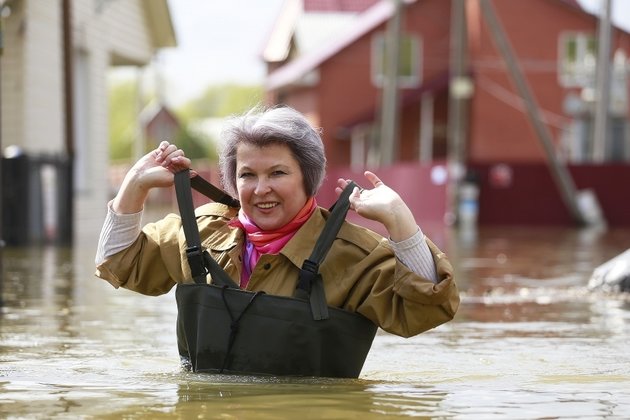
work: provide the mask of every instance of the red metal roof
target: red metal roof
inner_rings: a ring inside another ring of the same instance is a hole
[[[269,74],[266,81],[266,89],[271,90],[293,83],[317,67],[323,62],[343,49],[367,32],[388,19],[393,13],[393,2],[383,0],[304,0],[304,8],[307,4],[311,7],[324,7],[328,5],[342,8],[342,4],[361,3],[366,5],[370,3],[372,7],[365,11],[357,20],[354,26],[345,33],[339,35],[336,41],[316,51],[286,64]],[[555,0],[581,12],[586,13],[577,0]],[[413,4],[418,0],[402,0],[406,4]]]
[[[393,3],[388,1],[377,1],[375,5],[359,16],[352,27],[338,36],[335,42],[323,46],[313,52],[292,61],[275,70],[267,76],[266,85],[266,90],[272,90],[296,82],[309,72],[317,68],[320,64],[352,43],[361,36],[368,32],[372,29],[390,18],[394,10]],[[416,0],[403,0],[408,4]]]

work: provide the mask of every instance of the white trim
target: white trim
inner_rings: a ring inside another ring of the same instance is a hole
[[[284,1],[283,7],[272,29],[265,47],[262,53],[262,57],[267,63],[276,62],[281,62],[287,59],[289,54],[291,39],[295,31],[295,24],[299,15],[303,12],[302,1]]]
[[[592,32],[586,31],[564,31],[559,34],[558,41],[557,68],[558,82],[562,87],[584,87],[592,85],[595,77],[596,55],[593,56],[594,60],[592,64],[592,71],[588,71],[586,63],[578,63],[579,60],[584,58],[587,51],[587,42],[589,37],[596,41],[596,37]],[[564,66],[569,63],[566,55],[567,49],[567,42],[572,39],[576,41],[578,50],[576,53],[576,58],[575,69],[569,69]]]
[[[408,38],[412,44],[411,60],[412,67],[410,75],[403,75],[399,74],[397,82],[399,88],[415,88],[419,86],[421,82],[422,68],[423,46],[422,37],[415,33],[407,32],[402,34],[401,39]],[[385,32],[378,32],[373,34],[371,42],[371,54],[370,58],[371,76],[372,83],[375,87],[382,88],[384,77],[379,68],[378,63],[383,61],[382,56],[384,49],[380,47],[380,43],[385,41]],[[404,53],[401,49],[400,54]]]
[[[74,52],[74,84],[73,88],[74,92],[74,112],[73,127],[75,155],[74,182],[76,191],[81,192],[87,191],[92,184],[93,176],[89,166],[89,161],[92,154],[90,138],[90,126],[93,122],[91,116],[93,115],[90,103],[91,92],[90,73],[91,70],[89,52],[84,50],[79,50]]]

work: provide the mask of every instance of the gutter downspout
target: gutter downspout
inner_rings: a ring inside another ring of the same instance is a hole
[[[74,80],[73,63],[74,59],[73,48],[72,25],[72,7],[71,0],[62,0],[62,20],[63,54],[64,111],[65,115],[65,145],[67,160],[67,172],[63,178],[65,182],[60,185],[61,190],[60,199],[62,200],[63,212],[65,219],[59,217],[59,223],[62,219],[68,221],[69,226],[59,226],[59,242],[68,245],[72,244],[74,227],[74,165],[75,152],[74,123],[74,88],[73,84]]]
[[[2,179],[4,153],[2,147],[2,88],[1,90],[2,82],[2,60],[4,44],[3,31],[2,22],[3,18],[2,14],[4,6],[4,2],[0,0],[0,191],[1,193],[3,178]],[[3,204],[0,202],[0,307],[3,306],[2,296],[4,276],[3,275],[3,252],[4,244],[2,227],[3,229]]]

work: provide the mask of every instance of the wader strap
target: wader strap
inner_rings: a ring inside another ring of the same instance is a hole
[[[186,253],[193,278],[196,283],[206,283],[205,277],[208,272],[204,263],[203,254],[204,250],[201,247],[201,243],[193,207],[192,192],[190,185],[189,169],[175,174],[174,178],[177,196],[177,200],[187,244]]]
[[[192,198],[191,181],[189,174],[189,170],[184,170],[174,175],[177,200],[187,244],[186,254],[194,281],[201,284],[206,283],[206,275],[210,273],[215,284],[222,286],[226,285],[235,288],[239,287],[218,264],[201,245],[199,232],[195,217]],[[214,190],[221,192],[225,196],[232,198],[224,193],[216,187],[212,186]],[[203,180],[206,184],[210,185],[207,181]],[[197,176],[193,179],[201,177]]]
[[[227,368],[230,360],[230,356],[232,349],[234,343],[238,332],[239,324],[240,320],[245,313],[260,294],[264,294],[264,292],[259,291],[253,294],[245,307],[241,312],[238,317],[235,319],[225,296],[225,291],[228,286],[223,286],[221,295],[225,308],[229,315],[231,321],[230,328],[230,333],[228,341],[228,345],[223,363],[219,373],[223,373],[224,369]]]
[[[314,321],[315,320],[329,319],[328,308],[323,283],[319,270],[319,266],[325,258],[333,243],[345,219],[348,210],[350,206],[349,198],[357,184],[351,181],[343,191],[335,204],[331,209],[331,213],[315,245],[312,253],[309,259],[305,260],[299,274],[298,283],[295,296],[304,298],[307,293]]]
[[[204,250],[203,256],[209,273],[210,273],[213,281],[215,285],[221,286],[225,286],[236,289],[240,288],[225,271],[207,251],[208,250]]]
[[[239,208],[241,203],[236,199],[232,197],[228,194],[207,181],[203,178],[198,175],[190,179],[190,183],[192,188],[201,193],[215,202],[221,203],[226,205],[230,207]]]
[[[331,209],[331,213],[319,237],[309,258],[305,260],[299,274],[295,297],[302,298],[309,300],[314,321],[329,319],[328,308],[323,283],[318,268],[326,256],[342,225],[350,205],[349,198],[354,188],[358,187],[354,182],[350,182],[343,191],[335,204]],[[215,284],[239,289],[239,287],[213,258],[206,251],[202,249],[192,201],[191,182],[188,169],[175,174],[175,184],[178,204],[188,247],[186,251],[191,271],[196,283],[205,283],[205,275],[210,273]],[[223,194],[227,195],[213,185],[208,191],[219,191]],[[202,177],[198,175],[193,179]],[[239,203],[230,197],[235,203]]]

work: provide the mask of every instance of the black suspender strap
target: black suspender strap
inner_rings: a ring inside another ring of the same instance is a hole
[[[230,207],[234,207],[236,208],[240,207],[239,201],[228,194],[207,181],[201,176],[198,175],[190,179],[191,187],[216,202],[224,204]]]
[[[303,265],[300,271],[296,293],[296,296],[304,296],[305,292],[308,294],[314,320],[321,320],[329,318],[327,303],[324,290],[323,281],[319,272],[319,267],[325,258],[343,223],[350,205],[349,198],[355,187],[359,187],[354,182],[350,182],[343,191],[335,204],[331,210],[331,213],[315,245],[312,253],[308,259],[304,261]]]
[[[315,245],[309,260],[316,262],[319,264],[324,260],[333,243],[336,238],[336,236],[345,220],[345,218],[350,206],[349,198],[353,191],[358,185],[351,181],[342,192],[334,206],[331,209],[330,215],[322,232]]]
[[[198,175],[191,180],[188,169],[175,174],[175,186],[179,210],[187,243],[186,252],[192,275],[196,283],[206,283],[206,274],[210,273],[215,284],[235,288],[239,287],[201,245],[200,237],[193,206],[191,186],[203,194],[214,200],[233,207],[239,207],[239,202],[221,190],[209,183]],[[319,267],[325,258],[343,223],[348,210],[350,206],[349,197],[356,186],[352,181],[344,190],[335,204],[309,258],[305,260],[299,274],[296,296],[306,298],[310,303],[313,320],[323,320],[329,318],[327,303]]]
[[[186,253],[193,278],[196,283],[206,283],[205,277],[207,272],[204,264],[200,238],[193,207],[192,192],[190,185],[189,169],[176,174],[174,178],[177,196],[177,200],[187,244]]]
[[[194,281],[201,284],[206,283],[206,275],[210,273],[215,283],[222,286],[225,285],[235,288],[239,287],[208,253],[201,246],[200,236],[194,213],[191,185],[190,172],[188,169],[175,174],[175,185],[178,204],[183,227],[187,243],[186,254]],[[213,186],[212,187],[237,203],[238,202],[217,188]],[[210,185],[207,181],[203,180],[206,184]]]

